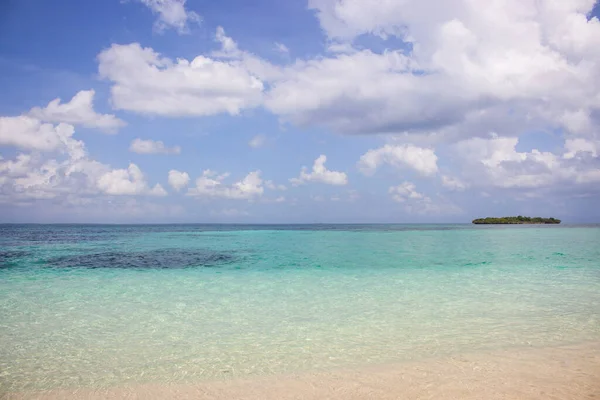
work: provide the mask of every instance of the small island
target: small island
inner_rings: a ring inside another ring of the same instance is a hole
[[[512,216],[510,217],[492,217],[482,218],[476,219],[471,222],[474,224],[560,224],[561,220],[553,218],[530,217],[518,216]]]

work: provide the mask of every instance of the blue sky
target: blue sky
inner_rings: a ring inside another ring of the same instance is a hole
[[[6,222],[462,222],[486,215],[550,215],[570,222],[599,221],[600,177],[600,24],[594,0],[534,1],[499,0],[488,5],[459,0],[442,5],[432,0],[385,1],[376,7],[368,0],[241,1],[159,0],[107,0],[102,2],[10,0],[0,6],[0,222]]]

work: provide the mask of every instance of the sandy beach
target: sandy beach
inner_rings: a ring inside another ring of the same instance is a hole
[[[3,399],[45,399],[49,400],[76,399],[239,399],[251,400],[286,399],[530,399],[594,399],[600,397],[600,342],[539,349],[525,348],[465,355],[407,363],[382,365],[351,369],[319,372],[290,376],[274,376],[204,382],[184,385],[154,384],[93,390],[83,388],[42,392],[11,393],[3,395]]]

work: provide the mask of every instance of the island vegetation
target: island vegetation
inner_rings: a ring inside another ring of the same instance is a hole
[[[512,216],[510,217],[492,217],[482,218],[476,219],[471,222],[474,224],[560,224],[561,220],[553,218],[530,217],[520,216]]]

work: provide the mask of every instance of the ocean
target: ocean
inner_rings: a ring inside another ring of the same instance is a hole
[[[186,384],[307,373],[399,363],[515,349],[538,349],[598,342],[600,338],[600,226],[559,225],[481,226],[461,225],[0,225],[0,394],[78,388],[96,389],[151,384]]]

